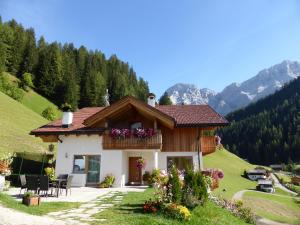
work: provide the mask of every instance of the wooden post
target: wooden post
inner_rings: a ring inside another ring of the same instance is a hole
[[[154,123],[154,130],[157,130],[157,120],[155,118]]]
[[[42,166],[41,171],[41,175],[42,175],[44,167],[44,160],[46,152],[45,154],[44,152],[43,157]]]
[[[201,155],[200,151],[201,153],[201,129],[200,131],[198,127],[197,143],[198,143],[197,147],[198,161],[198,168],[200,172],[201,170],[201,161],[200,159]]]

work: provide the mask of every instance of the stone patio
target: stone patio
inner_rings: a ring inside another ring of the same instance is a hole
[[[108,198],[112,196],[113,195],[109,193],[111,192],[119,192],[123,193],[132,192],[142,192],[147,188],[145,187],[131,187],[127,186],[129,187],[117,188],[104,188],[82,187],[73,187],[71,190],[71,195],[66,196],[64,190],[61,195],[60,193],[59,198],[50,196],[51,197],[42,197],[41,201],[44,202],[89,202],[92,204],[94,200],[101,196],[104,198]],[[22,195],[19,196],[20,189],[18,188],[10,188],[9,191],[5,192],[13,197],[18,200],[21,201]],[[25,193],[22,190],[22,194]]]

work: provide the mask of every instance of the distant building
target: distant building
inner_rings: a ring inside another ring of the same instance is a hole
[[[272,180],[268,180],[260,179],[259,181],[258,179],[258,184],[256,188],[258,190],[266,192],[273,193],[275,192],[275,190],[273,186]]]
[[[259,179],[266,179],[267,175],[267,174],[266,170],[249,170],[247,173],[247,177],[251,180],[255,181]]]
[[[283,170],[284,165],[282,164],[274,164],[269,166],[271,167],[270,168],[275,171],[279,171]]]

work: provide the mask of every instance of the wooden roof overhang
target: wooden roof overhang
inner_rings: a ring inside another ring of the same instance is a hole
[[[95,134],[102,135],[100,134],[104,133],[105,129],[100,128],[98,129],[82,129],[67,131],[47,131],[49,132],[41,131],[42,132],[36,131],[32,131],[31,130],[30,135],[34,135],[36,137],[40,137],[43,141],[44,142],[55,142],[60,141],[59,136],[62,135],[68,136],[69,135],[91,135]]]
[[[150,117],[155,119],[161,123],[163,125],[171,129],[175,128],[175,122],[174,118],[170,117],[170,116],[147,104],[132,97],[128,96],[115,103],[84,120],[83,124],[87,127],[95,127],[99,122],[104,120],[104,121],[108,118],[112,118],[118,116],[116,115],[121,114],[133,108],[143,115],[149,118]]]

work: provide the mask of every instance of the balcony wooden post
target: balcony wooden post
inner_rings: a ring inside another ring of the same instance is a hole
[[[154,169],[158,169],[158,151],[154,151],[153,153],[154,161]]]

